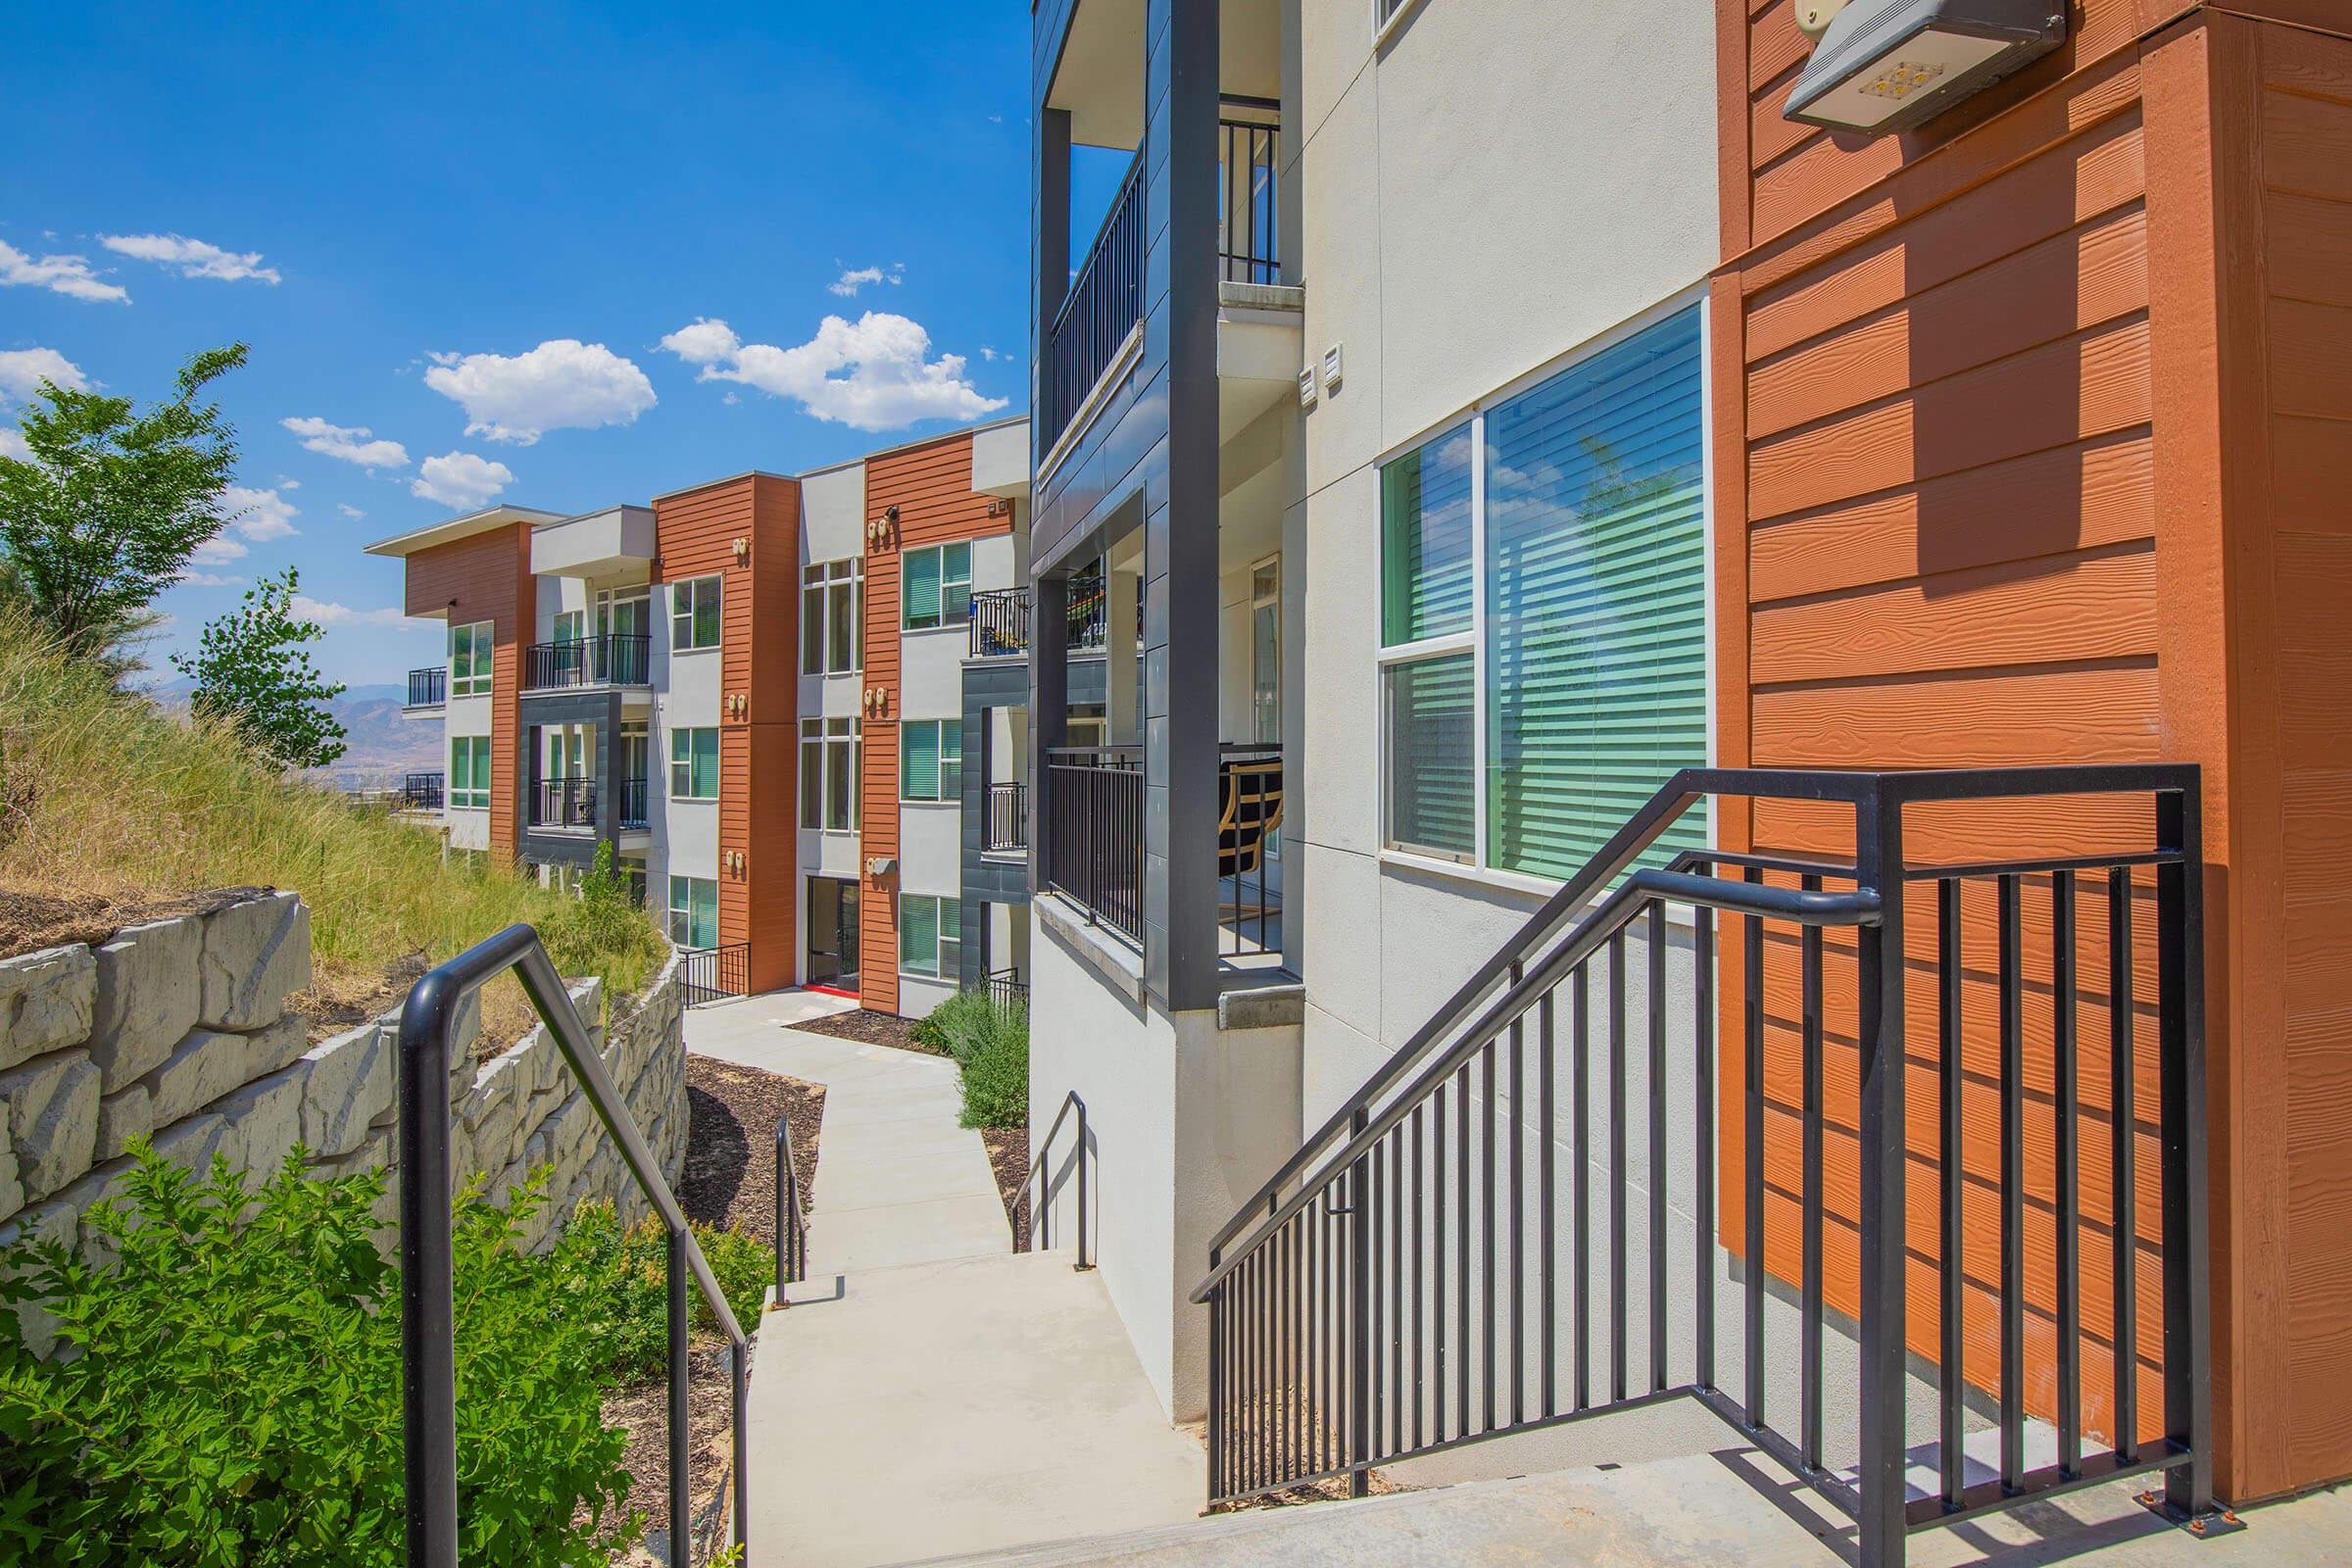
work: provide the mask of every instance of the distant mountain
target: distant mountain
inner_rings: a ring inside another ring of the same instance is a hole
[[[346,755],[318,774],[323,780],[344,788],[396,786],[406,772],[439,770],[442,766],[442,723],[403,717],[405,688],[382,685],[354,688],[329,704],[331,713],[346,728]]]

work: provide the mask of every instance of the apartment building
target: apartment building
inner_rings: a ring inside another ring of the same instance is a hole
[[[1212,1495],[1235,1498],[1318,1477],[1506,1475],[1738,1433],[1853,1518],[1864,1562],[1899,1561],[1904,1533],[2101,1477],[2159,1473],[2158,1506],[2216,1529],[2215,1496],[2263,1496],[2345,1476],[2341,1316],[2287,1286],[2352,1265],[2330,1210],[2344,999],[2321,844],[2348,813],[2343,727],[2315,691],[2341,616],[2343,293],[2337,174],[2352,147],[2352,29],[2327,5],[1917,3],[1564,5],[1544,0],[1042,0],[1034,21],[1034,517],[1031,536],[1032,1138],[1076,1095],[1088,1107],[1092,1253],[1171,1419],[1208,1418]],[[1101,727],[1071,688],[1070,611],[1107,596]],[[1629,1439],[1612,1412],[1685,1394],[1696,1427]]]
[[[965,939],[962,677],[973,596],[1012,589],[1026,520],[1028,441],[1023,420],[934,437],[798,475],[747,472],[577,516],[501,506],[368,546],[407,564],[406,612],[447,622],[446,662],[409,672],[409,714],[443,727],[447,769],[439,790],[420,789],[452,849],[511,858],[559,885],[578,877],[607,844],[641,901],[662,915],[707,990],[735,996],[807,984],[841,990],[873,1007],[916,1017],[988,970],[973,967],[995,951],[1003,984],[1019,983],[1019,957],[1003,912],[993,950],[985,914]]]

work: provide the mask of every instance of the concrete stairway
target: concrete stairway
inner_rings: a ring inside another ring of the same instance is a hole
[[[1193,1520],[1204,1499],[1204,1458],[1197,1437],[1168,1426],[1097,1274],[1076,1272],[1067,1253],[1004,1254],[822,1277],[793,1291],[791,1306],[763,1320],[750,1396],[751,1568],[863,1568],[1069,1537],[1105,1535]]]

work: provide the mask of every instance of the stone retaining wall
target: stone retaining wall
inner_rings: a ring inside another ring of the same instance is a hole
[[[252,1184],[276,1170],[295,1142],[307,1146],[315,1173],[332,1176],[395,1163],[398,1009],[314,1046],[285,998],[312,983],[309,912],[297,894],[272,893],[204,912],[123,929],[102,947],[69,946],[0,961],[0,1250],[29,1233],[74,1244],[84,1210],[122,1190],[130,1139],[147,1135],[161,1154],[192,1170],[207,1169],[218,1152]],[[478,1008],[463,1020],[450,1087],[455,1173],[489,1175],[492,1195],[502,1195],[537,1166],[551,1166],[547,1203],[530,1227],[537,1244],[586,1197],[612,1198],[631,1216],[645,1208],[612,1145],[543,1027],[484,1065],[473,1060]],[[607,1024],[600,981],[575,982],[570,994],[595,1032],[605,1064],[672,1183],[683,1165],[688,1118],[676,954],[655,983]],[[381,1215],[389,1222],[397,1200],[388,1188]]]

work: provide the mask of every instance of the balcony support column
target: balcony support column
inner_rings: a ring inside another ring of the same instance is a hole
[[[1033,898],[1044,891],[1049,868],[1045,864],[1047,842],[1043,806],[1051,784],[1047,759],[1052,751],[1066,745],[1068,707],[1068,588],[1066,575],[1037,577],[1033,586],[1033,608],[1029,636],[1029,777],[1033,782],[1026,799],[1029,889]]]
[[[1146,483],[1144,723],[1145,780],[1144,945],[1146,989],[1172,1012],[1213,1008],[1217,994],[1218,640],[1219,393],[1216,354],[1219,193],[1220,11],[1218,0],[1150,0],[1146,98],[1152,106],[1144,179],[1152,246],[1165,248],[1164,264],[1147,261],[1146,277],[1167,279],[1165,296],[1145,301],[1146,317],[1165,312],[1167,427],[1164,485]]]
[[[1068,111],[1049,109],[1040,104],[1035,111],[1033,192],[1036,209],[1033,230],[1037,238],[1033,259],[1035,309],[1031,360],[1033,384],[1030,408],[1041,416],[1032,418],[1033,464],[1040,464],[1060,430],[1056,418],[1044,416],[1051,380],[1052,327],[1061,309],[1069,284],[1071,151],[1071,116]]]

